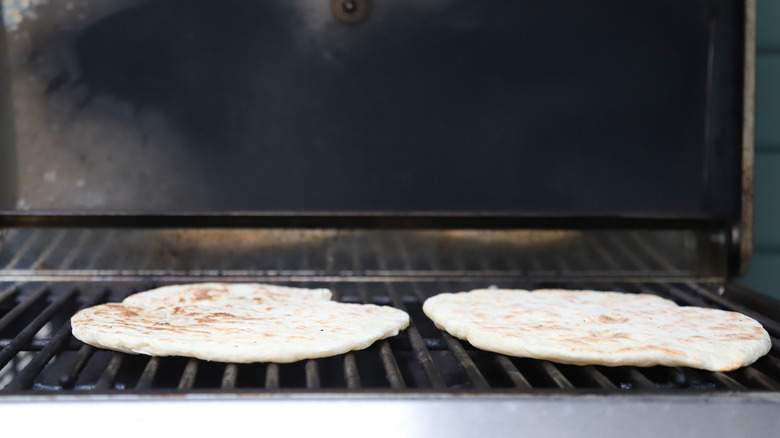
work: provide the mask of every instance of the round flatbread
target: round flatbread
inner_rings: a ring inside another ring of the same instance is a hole
[[[255,284],[206,283],[202,284],[169,286],[133,295],[118,303],[103,304],[79,311],[71,320],[73,335],[81,341],[94,346],[124,352],[163,356],[185,356],[214,361],[243,363],[256,362],[286,363],[306,359],[326,357],[368,347],[377,340],[392,336],[409,325],[409,316],[401,310],[383,306],[341,303],[330,301],[331,293],[326,289],[307,289]]]
[[[513,356],[544,359],[566,364],[620,366],[684,366],[716,371],[729,371],[752,363],[770,350],[771,342],[768,334],[756,320],[739,313],[696,307],[681,307],[673,302],[654,295],[591,291],[542,290],[493,290],[484,289],[468,292],[439,294],[425,301],[423,311],[439,328],[481,349]]]

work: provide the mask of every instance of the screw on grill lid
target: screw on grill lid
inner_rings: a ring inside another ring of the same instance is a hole
[[[334,16],[340,21],[347,23],[357,23],[363,21],[367,16],[371,8],[370,0],[331,0],[331,10]]]

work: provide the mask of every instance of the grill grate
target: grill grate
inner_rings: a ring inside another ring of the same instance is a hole
[[[751,313],[773,323],[766,326],[775,343],[771,352],[753,365],[728,373],[715,373],[687,368],[574,366],[483,352],[438,330],[422,313],[421,304],[425,297],[445,290],[464,290],[492,285],[503,287],[537,287],[533,282],[501,279],[489,282],[466,279],[444,285],[432,282],[288,282],[293,286],[316,287],[329,286],[334,292],[334,300],[393,305],[408,311],[413,320],[408,330],[391,339],[380,341],[368,349],[334,357],[289,364],[224,364],[177,357],[148,358],[103,350],[81,344],[70,336],[69,317],[80,308],[106,301],[114,301],[155,284],[124,283],[75,285],[71,283],[33,283],[0,285],[0,340],[4,348],[0,351],[0,394],[86,394],[107,393],[153,394],[158,392],[195,393],[215,391],[255,392],[259,393],[299,391],[316,392],[417,392],[422,391],[478,393],[621,393],[657,391],[666,393],[780,391],[780,351],[777,347],[778,325],[770,318],[755,311]],[[727,309],[740,307],[717,293],[724,287],[719,284],[612,284],[612,289],[630,292],[649,292],[673,299],[681,304],[694,304]],[[569,287],[601,287],[610,285],[564,284]]]
[[[267,277],[409,277],[514,276],[557,279],[561,277],[645,278],[650,280],[696,278],[717,281],[724,279],[725,254],[707,247],[707,238],[692,231],[605,231],[495,230],[478,233],[468,231],[366,230],[215,230],[11,229],[0,243],[0,277],[22,281],[47,279],[58,280],[78,278],[95,281],[155,276],[168,278]]]
[[[723,284],[719,277],[692,283],[693,273],[709,272],[689,256],[702,249],[672,232],[589,232],[540,234],[517,232],[441,235],[409,231],[360,233],[229,231],[173,231],[173,237],[160,230],[103,230],[13,229],[4,237],[0,260],[0,395],[25,395],[125,393],[130,394],[225,392],[275,393],[280,392],[365,392],[512,393],[565,393],[728,392],[777,391],[780,386],[779,306],[748,307],[740,299],[742,288]],[[685,368],[580,367],[482,352],[438,330],[422,311],[423,300],[437,293],[492,286],[512,288],[560,287],[654,293],[682,304],[736,310],[758,319],[772,335],[773,351],[752,366],[728,373],[713,373]],[[334,357],[289,364],[222,364],[177,357],[151,358],[96,349],[78,342],[70,334],[69,318],[81,307],[108,301],[119,301],[130,294],[175,281],[264,281],[293,286],[331,288],[337,301],[389,305],[408,311],[412,319],[409,328],[393,338],[377,342],[368,349]],[[680,248],[680,257],[670,256],[669,248]]]

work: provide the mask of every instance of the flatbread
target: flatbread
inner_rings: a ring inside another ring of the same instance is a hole
[[[409,314],[391,307],[331,302],[331,292],[326,289],[307,289],[255,284],[204,283],[200,284],[169,286],[129,296],[121,303],[103,304],[79,311],[71,320],[73,335],[80,340],[94,346],[129,353],[137,353],[158,356],[185,356],[214,361],[243,363],[258,362],[288,363],[304,359],[327,357],[368,347],[377,340],[395,335],[409,324]]]
[[[740,313],[697,307],[681,307],[673,302],[654,295],[591,291],[540,290],[482,290],[468,292],[439,294],[425,301],[423,311],[438,327],[480,349],[513,356],[543,359],[566,364],[620,366],[685,366],[714,371],[730,371],[750,364],[771,350],[771,341],[768,334],[758,322]]]

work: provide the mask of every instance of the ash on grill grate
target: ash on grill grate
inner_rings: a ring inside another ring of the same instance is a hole
[[[330,283],[290,282],[290,286],[331,287],[337,300],[392,305],[408,311],[412,320],[409,329],[390,339],[378,342],[367,349],[333,357],[290,364],[224,364],[177,357],[154,358],[117,353],[85,346],[70,336],[69,319],[79,308],[107,300],[116,301],[150,285],[131,282],[108,284],[101,282],[77,289],[70,283],[0,285],[0,367],[0,394],[50,394],[54,392],[88,394],[108,391],[126,393],[238,391],[244,392],[307,391],[389,391],[510,392],[619,393],[656,391],[676,393],[731,391],[780,391],[780,361],[777,348],[751,366],[728,373],[714,373],[686,368],[653,367],[649,368],[560,365],[545,361],[503,356],[479,350],[438,330],[422,313],[421,306],[425,298],[442,290],[467,290],[493,284],[503,287],[538,287],[532,282],[494,278],[445,283],[435,282],[375,282],[335,281]],[[635,292],[650,292],[671,298],[680,303],[729,308],[737,305],[717,294],[719,284],[567,284],[568,287],[596,287]],[[767,329],[774,338],[778,335],[776,322],[756,311],[748,309],[753,314],[770,322]]]

